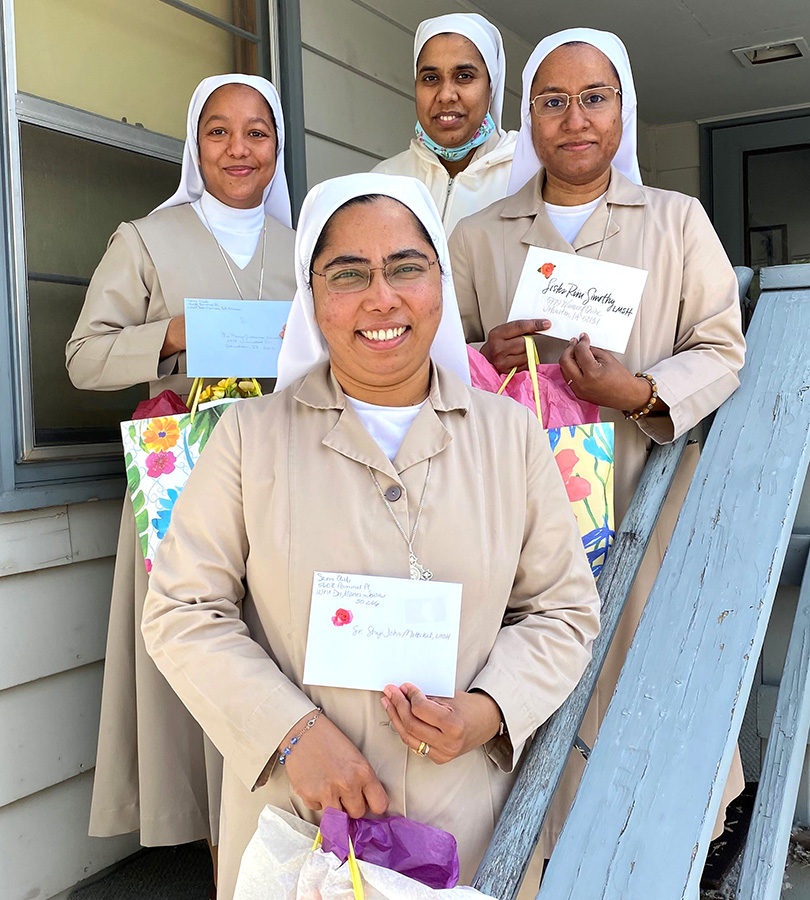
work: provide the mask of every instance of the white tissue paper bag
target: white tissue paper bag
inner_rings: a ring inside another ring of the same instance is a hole
[[[266,806],[260,817],[257,830],[243,854],[233,900],[358,900],[353,886],[348,863],[342,864],[334,854],[312,849],[318,831],[317,827],[281,809]],[[391,870],[358,860],[365,900],[493,900],[475,889],[465,886],[441,890],[433,889]]]

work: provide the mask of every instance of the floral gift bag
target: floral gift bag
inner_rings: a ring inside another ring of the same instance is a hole
[[[230,403],[225,402],[196,411],[192,421],[191,413],[163,415],[121,422],[128,491],[133,507],[138,534],[147,572],[151,571],[154,555],[168,528],[173,507],[213,429]]]
[[[614,454],[614,424],[599,422],[599,407],[576,398],[556,365],[540,365],[535,344],[531,337],[525,337],[529,371],[517,373],[515,368],[508,376],[502,376],[479,352],[467,347],[473,387],[496,393],[503,393],[532,410],[544,426],[579,527],[583,544],[595,578],[600,574],[614,537],[613,480]]]

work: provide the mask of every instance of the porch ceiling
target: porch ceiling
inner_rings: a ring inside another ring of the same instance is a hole
[[[810,44],[810,2],[806,0],[613,0],[604,3],[593,0],[567,0],[559,6],[531,0],[475,0],[476,7],[533,44],[545,35],[564,28],[585,25],[618,33],[628,48],[637,85],[641,119],[651,124],[663,124],[749,112],[799,104],[810,104],[810,57],[744,68],[732,54],[732,49],[803,36]]]

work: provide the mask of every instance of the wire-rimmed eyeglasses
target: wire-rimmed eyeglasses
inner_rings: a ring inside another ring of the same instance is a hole
[[[322,272],[312,270],[312,274],[325,279],[327,290],[333,293],[351,293],[365,290],[370,286],[373,272],[381,271],[388,284],[395,289],[405,290],[419,287],[428,277],[431,267],[438,263],[438,259],[431,261],[421,256],[395,260],[383,266],[372,267],[365,264],[337,265]]]
[[[612,86],[601,87],[588,89],[574,95],[570,95],[566,93],[546,93],[535,96],[530,102],[531,109],[537,117],[545,117],[558,116],[564,114],[570,105],[571,100],[576,99],[583,110],[588,114],[607,112],[614,108],[618,98],[622,95],[620,89]]]

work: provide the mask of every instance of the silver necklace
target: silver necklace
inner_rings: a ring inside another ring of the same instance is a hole
[[[215,234],[201,202],[199,206],[209,230],[219,250],[223,260],[230,274],[239,296],[240,300],[245,300],[235,274],[221,245]],[[262,298],[264,272],[265,268],[266,234],[266,219],[265,219],[260,238],[262,242],[262,249],[260,273],[258,299]]]
[[[413,549],[413,545],[418,529],[423,508],[427,489],[430,477],[432,459],[429,457],[425,480],[421,497],[412,532],[409,539],[397,516],[394,512],[370,466],[367,468],[374,484],[386,508],[393,519],[400,534],[408,546],[410,575],[410,580],[432,580],[433,574],[430,570],[421,565]]]

